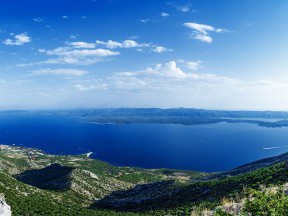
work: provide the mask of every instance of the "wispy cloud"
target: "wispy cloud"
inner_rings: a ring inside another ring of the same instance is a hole
[[[93,83],[95,84],[89,85],[77,84],[73,86],[76,90],[84,92],[91,91],[96,89],[107,90],[108,88],[107,84],[101,83],[103,84],[99,84]]]
[[[211,43],[213,42],[213,38],[211,36],[202,34],[194,33],[190,35],[190,38],[202,41],[202,42]]]
[[[184,12],[189,12],[190,11],[190,7],[188,6],[176,6],[176,8],[180,11],[186,13]]]
[[[179,63],[183,65],[187,68],[191,70],[198,71],[196,70],[200,69],[201,65],[200,67],[201,61],[192,61],[178,60]]]
[[[113,51],[106,49],[74,49],[70,47],[60,47],[53,50],[39,50],[39,52],[44,53],[49,56],[55,56],[59,57],[55,59],[50,59],[46,61],[46,63],[51,64],[62,64],[72,64],[85,65],[92,64],[96,62],[100,61],[104,58],[118,55],[121,54],[117,51]]]
[[[131,72],[120,72],[116,73],[107,80],[108,84],[111,89],[119,89],[127,91],[151,92],[151,94],[155,94],[159,91],[169,95],[176,92],[186,94],[188,95],[192,92],[205,92],[209,89],[222,89],[231,88],[232,86],[241,85],[241,81],[237,79],[233,79],[228,77],[215,75],[216,74],[205,74],[185,72],[183,69],[178,66],[176,61],[171,61],[166,63],[160,63],[152,67],[147,68],[143,70]],[[196,68],[195,64],[193,69],[197,69]]]
[[[21,34],[16,35],[15,34],[14,39],[7,39],[3,42],[5,45],[12,46],[20,46],[31,42],[31,37],[29,37],[27,33],[23,33]]]
[[[106,42],[98,40],[94,43],[81,41],[69,42],[65,42],[65,46],[59,47],[55,49],[49,50],[43,49],[39,49],[39,53],[45,54],[48,56],[53,56],[56,58],[50,58],[47,60],[31,63],[19,64],[16,66],[20,67],[33,66],[47,64],[65,64],[86,65],[93,64],[97,62],[102,61],[110,57],[120,55],[120,52],[116,49],[132,49],[143,52],[144,48],[154,52],[161,53],[167,52],[172,50],[167,48],[149,43],[140,43],[134,40],[129,39],[120,42],[118,41],[109,40]]]
[[[95,48],[96,45],[94,43],[80,42],[66,42],[66,44],[73,47],[77,49],[82,48],[89,48],[87,49],[91,48]]]
[[[140,22],[145,23],[149,22],[151,20],[149,19],[141,19]]]
[[[32,71],[32,75],[52,75],[69,76],[75,76],[77,77],[82,76],[88,73],[87,71],[75,69],[64,69],[62,68],[54,69],[47,68],[45,69],[36,70]]]
[[[188,23],[184,23],[183,25],[188,28],[194,30],[190,35],[191,38],[202,41],[202,42],[211,43],[212,43],[213,39],[210,35],[211,32],[221,33],[223,32],[227,32],[227,30],[226,29],[216,28],[212,26],[208,25],[195,23],[191,22],[186,22]]]
[[[170,49],[169,49],[165,47],[161,46],[156,46],[151,50],[157,53],[162,53],[172,51],[174,50]]]
[[[44,18],[36,17],[38,18],[34,18],[33,21],[38,22],[39,22],[39,23],[44,21]]]
[[[154,51],[152,52],[162,53],[172,51],[174,50],[161,46],[155,45],[151,43],[139,43],[134,40],[125,40],[121,42],[110,40],[109,40],[106,42],[97,40],[96,43],[98,45],[102,45],[109,49],[115,49],[119,48],[130,49],[135,49],[139,51],[143,51],[144,49],[141,48],[145,48]]]
[[[69,38],[74,39],[76,39],[78,37],[74,35],[70,35]]]
[[[121,48],[134,48],[145,47],[149,47],[150,45],[146,43],[139,43],[133,40],[126,40],[122,42],[112,41],[114,40],[109,40],[106,42],[97,40],[96,43],[96,44],[100,44],[105,46],[110,49]]]
[[[191,11],[191,4],[187,4],[181,5],[175,4],[171,2],[168,2],[166,3],[179,11],[183,13],[186,13]],[[194,10],[191,12],[195,12]]]
[[[16,66],[21,67],[34,66],[48,64],[65,64],[84,65],[88,65],[93,64],[97,62],[102,61],[106,58],[119,55],[121,53],[117,51],[112,51],[108,49],[78,49],[72,46],[67,46],[65,47],[59,47],[55,49],[51,50],[40,49],[39,52],[40,53],[46,54],[48,56],[53,56],[56,58],[50,58],[47,60],[31,63],[19,64]]]
[[[128,95],[133,102],[139,104],[143,103],[155,104],[155,103],[171,107],[173,103],[174,106],[207,107],[213,108],[223,106],[229,99],[230,103],[225,107],[231,109],[236,109],[240,107],[245,107],[245,109],[263,109],[263,105],[267,103],[267,98],[274,103],[270,107],[276,107],[280,105],[285,107],[288,104],[283,105],[283,98],[287,98],[288,84],[269,81],[248,81],[210,73],[195,72],[198,66],[197,64],[189,65],[194,72],[190,72],[182,63],[178,64],[176,60],[164,63],[160,63],[152,67],[137,71],[132,71],[116,73],[105,81],[109,87],[110,93],[116,94],[120,97]]]
[[[170,15],[169,14],[165,12],[161,12],[161,16],[164,17],[169,17]]]
[[[225,31],[225,29],[215,28],[215,27],[203,24],[194,23],[190,22],[186,23],[184,23],[184,27],[185,26],[189,28],[193,29],[200,33],[207,35],[210,31],[214,32],[218,32],[219,33]]]
[[[237,81],[236,79],[232,79],[227,77],[223,77],[211,74],[201,74],[191,73],[185,72],[178,66],[176,61],[169,61],[171,62],[163,63],[165,64],[160,63],[151,68],[151,67],[141,71],[116,73],[115,75],[119,76],[128,77],[159,77],[157,78],[163,77],[177,79],[183,79],[202,80],[207,80],[212,81],[210,80],[220,81],[218,80],[227,81]],[[191,67],[192,67],[192,62],[184,62]],[[194,70],[199,67],[194,61]],[[180,61],[183,63],[181,59]]]

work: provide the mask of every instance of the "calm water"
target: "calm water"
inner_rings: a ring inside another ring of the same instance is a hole
[[[262,158],[279,154],[288,151],[288,147],[265,150],[262,148],[271,147],[279,147],[288,146],[288,128],[266,128],[244,123],[238,124],[231,124],[225,123],[205,125],[189,126],[166,124],[168,125],[150,124],[112,125],[107,125],[89,124],[81,122],[76,118],[45,116],[21,115],[14,115],[2,114],[0,117],[0,144],[14,144],[38,148],[49,153],[58,154],[80,154],[90,152],[94,152],[93,157],[102,160],[118,165],[136,166],[148,168],[169,168],[186,169],[208,171],[219,171],[228,169]]]

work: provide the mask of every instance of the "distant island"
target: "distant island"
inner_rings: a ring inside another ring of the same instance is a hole
[[[51,115],[62,115],[74,117],[79,117],[81,121],[88,123],[103,124],[125,124],[142,123],[165,124],[199,125],[200,124],[209,124],[225,122],[230,123],[250,123],[265,127],[288,127],[288,112],[282,111],[236,111],[214,110],[210,110],[186,108],[173,108],[169,109],[151,108],[124,108],[106,109],[90,109],[56,110],[20,110],[0,111],[0,115],[9,114],[28,114]]]

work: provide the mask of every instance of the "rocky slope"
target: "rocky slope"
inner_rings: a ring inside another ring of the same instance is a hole
[[[0,194],[0,216],[10,216],[12,215],[11,208],[6,202],[3,194]]]
[[[287,154],[261,160],[241,166],[230,171],[214,174],[198,172],[164,169],[144,169],[129,167],[117,167],[97,160],[91,159],[86,155],[74,156],[63,156],[49,155],[35,149],[14,146],[0,145],[0,193],[5,195],[7,201],[0,201],[0,208],[8,210],[11,205],[13,215],[112,215],[203,215],[222,215],[221,211],[237,216],[237,210],[244,211],[244,200],[250,200],[245,197],[246,189],[261,189],[262,185],[277,186],[285,184],[288,178]],[[228,202],[223,203],[224,198],[234,200],[232,204]]]
[[[68,206],[74,205],[76,209],[80,208],[89,215],[98,214],[97,211],[88,209],[91,205],[116,191],[124,191],[132,188],[138,185],[170,180],[176,181],[180,184],[186,184],[196,178],[202,178],[209,175],[205,173],[189,171],[181,171],[165,169],[154,170],[152,169],[144,169],[128,167],[116,167],[100,161],[88,158],[87,155],[73,156],[63,156],[49,155],[35,149],[14,146],[0,145],[0,193],[6,190],[8,203],[12,199],[21,199],[27,202],[31,199],[34,200],[33,194],[37,200],[38,195],[45,199],[41,201],[48,204],[50,199],[55,207],[65,201]],[[16,215],[22,211],[22,205],[18,212],[17,209]],[[12,210],[17,206],[11,204]],[[22,188],[14,192],[15,188]]]

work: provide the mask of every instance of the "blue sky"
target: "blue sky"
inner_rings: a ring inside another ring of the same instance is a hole
[[[9,0],[11,1],[0,1],[0,109],[24,109],[98,107],[188,107],[214,109],[267,110],[288,110],[288,49],[288,1],[284,0],[177,0],[172,1],[166,0],[59,0]]]

